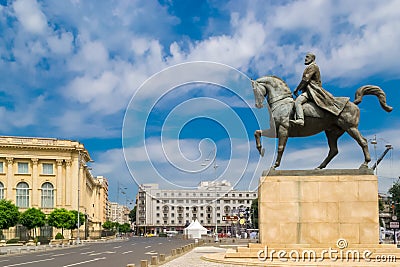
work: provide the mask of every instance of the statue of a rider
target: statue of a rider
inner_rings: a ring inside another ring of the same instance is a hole
[[[298,125],[303,126],[304,124],[304,113],[302,105],[308,101],[312,101],[321,108],[328,111],[333,114],[337,116],[342,110],[343,106],[335,100],[332,94],[322,88],[322,85],[320,71],[318,66],[315,62],[315,55],[311,53],[307,53],[304,64],[307,66],[304,71],[301,81],[295,90],[293,94],[297,97],[295,101],[295,109],[296,113],[295,120],[290,120],[290,122]],[[299,91],[302,92],[300,96],[298,94]]]

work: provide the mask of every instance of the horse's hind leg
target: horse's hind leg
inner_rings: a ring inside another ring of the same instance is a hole
[[[348,129],[347,128],[347,133],[357,141],[357,142],[361,147],[363,151],[364,155],[364,163],[359,167],[362,168],[368,167],[368,164],[371,160],[370,154],[369,152],[367,139],[363,137],[359,131],[356,127],[352,127]]]
[[[345,130],[339,129],[334,129],[336,130],[325,131],[326,136],[327,136],[329,148],[329,152],[327,156],[324,160],[317,168],[318,169],[322,169],[326,167],[327,165],[338,153],[337,141],[340,136],[343,135],[344,131]]]
[[[288,129],[281,125],[279,128],[278,133],[278,151],[276,160],[274,165],[273,168],[280,166],[281,159],[286,146],[286,145],[288,138]]]

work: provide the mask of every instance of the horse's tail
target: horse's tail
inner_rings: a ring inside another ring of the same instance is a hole
[[[355,95],[355,99],[353,102],[357,105],[362,102],[362,97],[365,95],[375,95],[379,100],[381,106],[385,111],[390,112],[393,110],[393,107],[387,105],[386,100],[386,96],[384,92],[380,87],[372,85],[364,85],[357,89]]]

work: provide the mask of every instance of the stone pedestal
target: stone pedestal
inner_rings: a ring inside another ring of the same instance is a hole
[[[311,244],[315,246],[336,243],[338,239],[344,239],[350,244],[379,244],[378,184],[376,176],[369,170],[362,171],[358,170],[315,170],[311,171],[271,171],[268,175],[261,178],[259,189],[259,220],[260,244],[277,244],[281,245],[292,244]]]
[[[385,261],[378,266],[397,266],[396,260],[400,259],[400,251],[392,244],[379,244],[379,228],[378,189],[377,178],[369,168],[361,170],[310,170],[276,171],[264,172],[260,180],[259,193],[259,244],[250,244],[246,247],[239,247],[220,254],[204,255],[203,259],[215,262],[253,266],[283,266],[297,265],[301,262],[309,266],[376,266],[377,261],[384,257]]]

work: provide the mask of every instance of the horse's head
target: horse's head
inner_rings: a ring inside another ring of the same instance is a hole
[[[255,99],[255,106],[258,108],[262,108],[263,106],[264,99],[266,94],[266,90],[265,86],[261,83],[257,81],[251,80],[253,91]]]

